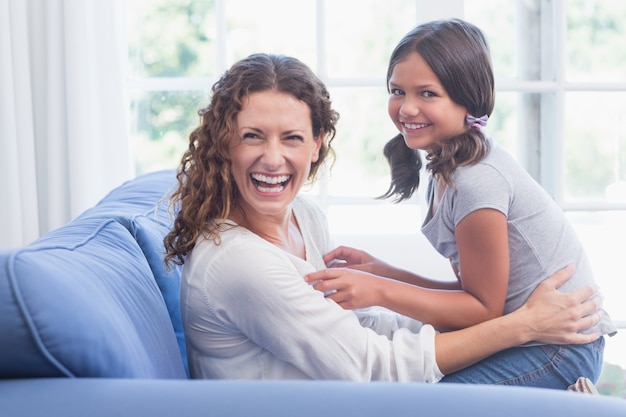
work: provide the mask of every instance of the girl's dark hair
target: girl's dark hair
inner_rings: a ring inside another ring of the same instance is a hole
[[[254,54],[234,64],[212,87],[210,104],[199,111],[200,125],[190,134],[188,148],[182,158],[177,175],[178,186],[170,198],[171,209],[176,212],[172,230],[164,237],[165,262],[181,265],[201,235],[219,242],[220,220],[228,218],[232,208],[236,205],[237,189],[231,173],[231,162],[229,154],[230,143],[237,134],[237,118],[246,97],[253,93],[271,90],[288,94],[305,103],[310,108],[313,136],[324,135],[317,160],[311,164],[308,181],[314,181],[320,167],[328,157],[335,157],[331,144],[336,132],[336,124],[340,116],[331,106],[330,96],[325,85],[304,63],[292,57],[269,54]]]
[[[392,180],[389,189],[379,199],[391,198],[395,196],[394,201],[397,202],[410,198],[417,189],[420,181],[420,171],[422,166],[422,162],[418,150],[410,149],[405,143],[402,134],[398,134],[385,144],[383,152],[389,163],[391,171],[391,176]]]
[[[494,79],[488,45],[481,31],[476,26],[459,19],[449,19],[429,22],[418,26],[408,33],[398,44],[392,52],[387,73],[387,88],[395,66],[410,54],[416,52],[426,61],[454,102],[466,108],[469,114],[478,117],[492,114],[495,102]],[[482,131],[466,123],[466,130],[460,135],[434,145],[426,156],[427,166],[433,176],[440,176],[448,185],[453,185],[452,175],[456,167],[476,163],[483,159],[489,151],[488,142]],[[391,185],[382,198],[396,197],[396,202],[410,198],[419,185],[419,172],[422,165],[419,151],[407,147],[401,134],[397,135],[385,145],[384,154],[391,166]]]

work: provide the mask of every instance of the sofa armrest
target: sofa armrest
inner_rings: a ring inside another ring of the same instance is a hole
[[[3,415],[15,417],[30,417],[44,415],[51,417],[99,417],[148,416],[152,417],[249,416],[329,417],[336,416],[389,416],[394,417],[423,415],[450,416],[510,417],[549,416],[587,417],[591,416],[622,417],[626,415],[626,401],[611,397],[545,389],[478,385],[371,382],[367,383],[331,381],[262,381],[192,380],[101,379],[28,379],[0,381],[0,409]]]

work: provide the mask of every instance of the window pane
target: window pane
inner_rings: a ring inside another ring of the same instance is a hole
[[[238,0],[225,1],[227,25],[227,38],[226,47],[228,54],[228,65],[255,52],[277,53],[294,56],[316,70],[316,9],[314,0],[268,0],[260,1]]]
[[[209,0],[127,0],[126,4],[128,41],[129,45],[129,70],[131,77],[168,77],[185,76],[206,77],[215,75],[216,50],[214,2]]]
[[[568,81],[615,81],[622,82],[626,81],[626,48],[624,48],[624,42],[626,38],[626,2],[619,0],[590,1],[586,0],[569,0],[567,4],[567,75]]]
[[[340,119],[337,126],[337,134],[333,143],[337,156],[336,162],[332,169],[329,184],[329,191],[331,195],[346,197],[347,196],[375,197],[384,193],[389,185],[389,170],[386,160],[383,155],[383,148],[386,142],[398,133],[387,113],[387,92],[383,85],[379,88],[331,88],[330,92],[335,109],[340,112]]]
[[[605,338],[606,343],[603,355],[604,361],[604,365],[601,377],[596,385],[600,393],[604,395],[608,395],[620,398],[626,398],[626,386],[625,382],[626,374],[626,355],[623,353],[626,352],[626,333],[624,329],[620,329],[617,334],[612,337]]]
[[[497,143],[514,156],[517,149],[518,101],[518,94],[511,92],[497,92],[494,110],[484,130],[485,134],[493,139]]]
[[[564,152],[566,168],[565,177],[565,199],[572,201],[588,200],[626,202],[626,92],[570,92],[565,95],[565,147]]]
[[[597,282],[604,296],[604,306],[614,320],[626,321],[626,303],[624,303],[624,292],[623,267],[624,249],[623,238],[626,234],[626,211],[606,211],[604,212],[567,212],[566,214],[583,243],[585,250],[592,265]]]
[[[198,109],[208,103],[207,93],[203,92],[193,92],[185,91],[181,92],[164,91],[160,92],[151,92],[135,93],[131,98],[131,113],[130,118],[132,143],[136,168],[138,174],[164,168],[174,168],[178,166],[182,154],[187,147],[188,137],[191,132],[199,123]]]
[[[516,58],[516,37],[515,18],[516,2],[508,1],[478,0],[465,1],[465,19],[479,27],[487,39],[492,57],[495,77],[499,77],[512,79],[517,77]]]
[[[400,39],[417,24],[416,0],[390,0],[382,2],[378,0],[345,0],[343,1],[328,1],[324,4],[326,8],[325,37],[327,75],[331,77],[379,77],[384,79],[386,74],[388,61],[393,48]]]
[[[508,151],[529,173],[535,177],[540,173],[540,142],[541,128],[540,123],[542,108],[546,107],[545,101],[549,94],[510,92],[496,92],[496,101],[494,111],[485,130],[486,134],[494,139],[497,143]]]

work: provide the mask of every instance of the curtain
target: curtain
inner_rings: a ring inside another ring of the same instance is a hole
[[[124,70],[126,55],[123,25],[123,4],[118,0],[0,0],[0,179],[4,200],[0,205],[0,249],[25,245],[46,232],[64,224],[95,203],[111,189],[134,175],[128,136]]]

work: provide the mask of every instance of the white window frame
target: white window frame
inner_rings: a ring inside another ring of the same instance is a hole
[[[626,210],[626,203],[602,202],[567,202],[564,196],[563,160],[564,134],[564,109],[566,93],[574,91],[626,91],[626,83],[598,82],[568,82],[565,78],[566,52],[566,0],[534,0],[540,3],[542,9],[541,22],[543,34],[552,34],[555,39],[541,39],[542,43],[552,45],[552,50],[541,48],[543,54],[557,54],[555,68],[547,68],[546,64],[554,61],[543,58],[541,71],[553,75],[551,80],[525,81],[496,78],[496,90],[504,92],[531,93],[551,93],[542,95],[541,113],[538,117],[539,135],[539,144],[521,144],[529,149],[538,145],[538,164],[522,163],[525,167],[553,197],[564,211],[589,211]],[[325,41],[326,32],[325,9],[327,0],[316,0],[317,75],[330,87],[378,87],[384,83],[384,76],[373,78],[332,78],[327,75]],[[181,78],[129,78],[127,82],[131,91],[201,91],[216,81],[215,77]],[[416,23],[444,17],[464,17],[465,0],[415,0],[417,12]],[[232,64],[227,61],[228,42],[226,22],[226,0],[215,0],[216,12],[217,52],[217,73],[221,74]],[[323,177],[319,184],[319,194],[315,197],[325,212],[334,205],[364,205],[383,204],[368,197],[350,197],[334,196],[329,193],[328,180]],[[416,196],[401,204],[423,205],[423,198]],[[626,328],[626,319],[617,322],[621,328]],[[529,135],[519,135],[522,142]]]

